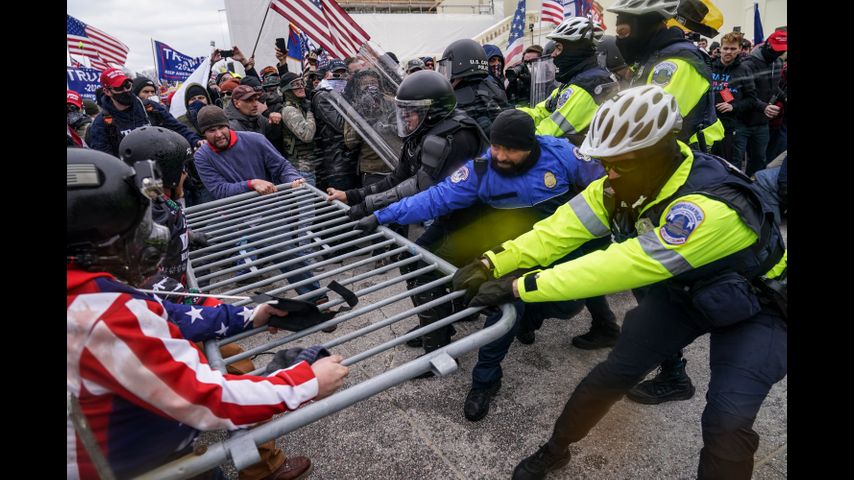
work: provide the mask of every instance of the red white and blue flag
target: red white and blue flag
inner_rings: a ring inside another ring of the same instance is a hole
[[[506,67],[510,67],[522,62],[524,47],[524,39],[526,12],[525,0],[519,0],[515,14],[511,22],[511,27],[508,42],[508,46],[506,56]]]
[[[343,59],[357,54],[363,44],[370,40],[370,36],[339,6],[335,0],[272,0],[270,7],[299,29],[303,33],[333,58]]]
[[[93,68],[103,70],[112,67],[125,65],[129,48],[116,38],[98,29],[88,25],[67,14],[67,44],[69,53],[89,57]]]
[[[551,23],[558,25],[564,20],[564,8],[560,0],[542,0],[541,16],[543,23]]]

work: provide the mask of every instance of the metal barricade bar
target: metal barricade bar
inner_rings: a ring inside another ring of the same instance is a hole
[[[335,324],[343,329],[337,337],[313,341],[327,348],[342,347],[346,366],[367,361],[410,340],[479,312],[483,308],[466,308],[408,332],[388,337],[388,327],[435,307],[448,304],[463,296],[465,292],[444,290],[456,270],[454,266],[396,233],[383,227],[368,235],[350,229],[354,224],[345,214],[346,206],[339,202],[326,203],[326,193],[307,185],[295,189],[279,184],[273,200],[252,192],[188,208],[188,224],[195,230],[197,220],[212,236],[212,245],[191,252],[187,275],[189,285],[205,293],[231,294],[258,289],[269,295],[289,294],[290,298],[305,300],[320,297],[328,300],[318,305],[319,310],[328,310],[345,303],[343,298],[325,297],[331,288],[319,283],[334,280],[342,286],[349,286],[360,302],[357,307],[300,331],[280,335],[226,359],[222,358],[219,348],[222,344],[251,339],[266,332],[266,327],[254,328],[231,337],[206,341],[204,348],[210,366],[224,372],[227,365],[262,353],[275,352],[282,346],[316,334],[334,335],[320,331]],[[257,446],[318,420],[428,371],[443,376],[458,369],[453,359],[499,338],[512,329],[516,314],[511,304],[501,305],[501,317],[495,324],[458,339],[446,346],[390,369],[380,362],[382,373],[353,385],[348,385],[331,396],[282,415],[254,428],[233,433],[229,439],[210,445],[202,455],[191,454],[156,468],[137,478],[154,479],[177,479],[190,477],[231,460],[239,470],[258,461]],[[386,318],[381,309],[424,293],[430,299],[396,312]],[[250,236],[253,241],[242,245],[230,245]],[[264,274],[275,269],[284,271],[268,278]],[[263,375],[265,367],[256,366],[255,375]],[[233,301],[236,306],[249,304],[252,300]],[[216,269],[242,259],[239,265]],[[372,336],[382,332],[386,335],[378,341]],[[242,269],[251,271],[237,275],[231,273]],[[229,276],[212,283],[211,278]],[[359,338],[365,343],[353,344]]]

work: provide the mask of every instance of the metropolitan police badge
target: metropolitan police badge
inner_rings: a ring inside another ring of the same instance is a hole
[[[558,100],[557,107],[555,108],[559,109],[563,106],[571,95],[572,95],[573,91],[571,88],[567,88],[564,92],[562,92]]]
[[[656,65],[653,70],[651,79],[653,84],[663,87],[669,83],[673,75],[676,71],[678,67],[674,62],[666,61]]]
[[[468,167],[464,166],[453,173],[451,177],[451,183],[458,183],[467,179],[469,175]]]
[[[659,230],[662,240],[671,245],[681,245],[686,243],[693,231],[704,221],[705,215],[703,210],[696,204],[689,202],[679,202],[672,207],[668,212],[666,218],[666,222]]]

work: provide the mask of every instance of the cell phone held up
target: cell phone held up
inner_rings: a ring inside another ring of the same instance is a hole
[[[287,52],[287,46],[286,42],[284,38],[276,38],[275,40],[275,44],[276,48],[278,48],[280,52],[285,53]]]
[[[228,57],[233,57],[233,50],[220,50],[220,53],[223,58]]]

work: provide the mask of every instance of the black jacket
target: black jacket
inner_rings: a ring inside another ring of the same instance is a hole
[[[344,124],[344,119],[334,108],[330,102],[328,90],[319,89],[313,92],[311,101],[316,123],[316,131],[315,138],[316,152],[320,158],[320,163],[317,167],[318,171],[318,184],[324,184],[326,178],[348,175],[357,175],[358,149],[349,150],[345,145],[343,132]]]
[[[767,124],[769,120],[763,112],[774,96],[778,96],[778,89],[781,77],[783,62],[779,57],[772,60],[764,53],[764,46],[756,49],[749,55],[743,59],[744,65],[748,68],[751,73],[755,87],[757,102],[759,108],[746,118],[745,122],[751,126]]]
[[[755,111],[761,111],[756,99],[755,86],[749,69],[744,65],[740,56],[736,56],[735,60],[729,65],[724,65],[718,57],[712,62],[712,88],[715,93],[715,104],[724,102],[720,91],[728,89],[734,98],[730,103],[733,107],[733,111],[722,113],[718,111],[717,115],[728,130],[744,124],[746,119]]]

